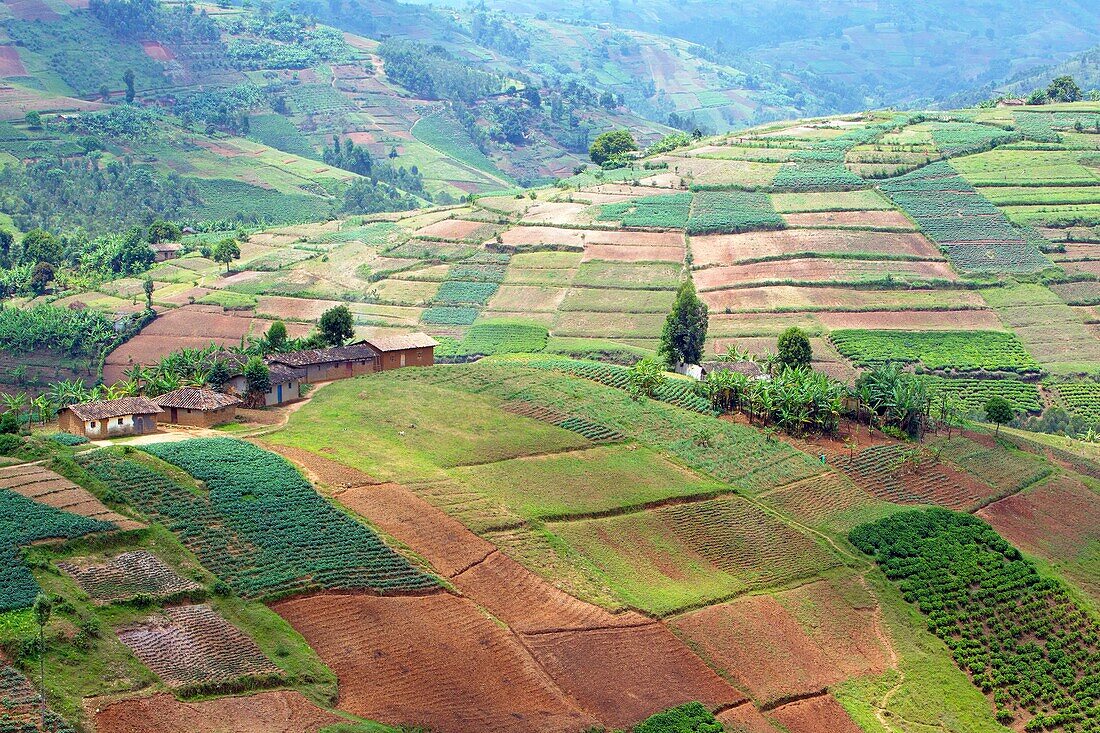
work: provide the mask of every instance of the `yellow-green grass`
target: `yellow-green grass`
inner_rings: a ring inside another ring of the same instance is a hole
[[[1072,225],[1084,222],[1091,224],[1100,223],[1100,202],[1089,204],[1052,204],[1017,206],[1001,206],[1002,210],[1010,221],[1017,224],[1042,224],[1054,226],[1063,225]],[[1100,186],[1097,186],[1097,193],[1100,194]]]
[[[296,412],[284,430],[270,436],[274,442],[304,448],[354,467],[382,480],[411,481],[444,478],[443,468],[591,446],[588,440],[575,433],[504,411],[499,398],[456,391],[402,377],[401,370],[336,382],[316,391],[311,401]]]
[[[596,514],[644,505],[672,498],[723,493],[731,490],[730,486],[698,475],[669,461],[654,451],[634,444],[620,444],[541,456],[527,457],[454,469],[451,474],[472,490],[487,494],[517,514],[528,519],[547,519]]]
[[[1017,206],[1079,204],[1100,203],[1100,186],[993,186],[978,188],[979,192],[997,206]]]
[[[1100,362],[1100,337],[1083,322],[1073,308],[1067,305],[1045,286],[1031,284],[1021,284],[1009,287],[991,288],[982,291],[982,295],[1005,325],[1017,334],[1030,354],[1047,370],[1056,374],[1088,373],[1095,370],[1095,365]]]
[[[835,211],[888,210],[895,207],[876,191],[868,189],[843,192],[776,193],[771,195],[772,205],[778,213],[801,213]]]
[[[1044,185],[1063,186],[1096,185],[1100,180],[1094,170],[1080,164],[1081,153],[1074,151],[994,149],[980,154],[954,159],[950,164],[973,186],[994,185]]]
[[[759,495],[757,499],[808,526],[837,534],[845,534],[857,525],[879,519],[903,508],[877,499],[856,485],[841,472],[830,471],[789,484]]]
[[[815,539],[795,529],[742,498],[733,495],[605,518],[548,523],[546,527],[595,568],[624,603],[651,613],[663,615],[731,598],[748,591],[782,586],[840,564],[838,557]]]
[[[667,314],[662,312],[640,313],[612,312],[561,311],[555,320],[553,330],[556,335],[571,337],[633,338],[647,338],[659,336]]]
[[[503,281],[504,285],[516,285],[542,287],[565,287],[571,284],[577,272],[576,267],[523,267],[512,264],[507,269]]]
[[[610,284],[618,288],[636,288],[650,290],[674,290],[679,284],[681,269],[679,265],[670,263],[658,263],[642,264],[590,261],[580,265],[573,280],[575,286],[606,287]]]
[[[418,306],[429,302],[438,290],[439,282],[387,279],[379,282],[371,287],[371,292],[384,302],[406,306]]]
[[[556,313],[567,293],[567,289],[554,287],[519,285],[502,285],[489,301],[488,308],[492,310],[510,312],[523,312]]]
[[[616,312],[645,313],[668,313],[672,305],[675,295],[673,291],[649,291],[630,289],[579,287],[572,287],[558,306],[563,311]]]

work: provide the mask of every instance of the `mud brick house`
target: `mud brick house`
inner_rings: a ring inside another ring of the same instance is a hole
[[[155,402],[143,397],[125,397],[113,400],[73,404],[60,410],[58,416],[59,426],[62,431],[94,440],[115,437],[146,434],[155,432],[157,424],[157,417],[163,411]]]
[[[204,388],[184,387],[153,398],[163,411],[160,420],[172,424],[195,427],[211,427],[229,422],[235,419],[237,406],[242,402],[239,398]]]
[[[430,366],[434,364],[434,349],[438,344],[434,339],[424,333],[400,334],[399,335],[381,336],[364,340],[365,344],[375,350],[378,354],[378,372],[408,366]]]
[[[360,343],[346,346],[305,350],[271,355],[267,359],[270,368],[277,366],[295,370],[301,375],[301,381],[305,383],[323,382],[352,377],[381,370],[378,366],[379,354],[367,344]]]
[[[301,385],[304,381],[304,372],[281,364],[272,362],[269,358],[266,362],[268,366],[271,388],[264,396],[264,406],[273,406],[295,401],[301,399]],[[247,394],[247,382],[242,371],[250,356],[229,352],[220,352],[214,356],[227,364],[231,377],[226,386],[233,393],[241,395]]]
[[[154,262],[159,263],[167,260],[180,258],[182,251],[182,244],[174,242],[165,242],[149,245],[154,254]]]

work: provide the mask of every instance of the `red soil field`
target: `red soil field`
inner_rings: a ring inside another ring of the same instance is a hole
[[[0,46],[0,77],[25,76],[27,72],[19,56],[16,48],[12,46]]]
[[[282,690],[245,696],[182,702],[167,694],[110,702],[91,700],[87,703],[89,717],[94,720],[96,730],[105,733],[163,733],[167,731],[186,731],[190,733],[317,733],[321,728],[345,721],[341,718],[318,708],[298,692]]]
[[[324,312],[330,308],[340,304],[340,301],[323,300],[281,296],[260,296],[257,301],[256,312],[267,316],[271,316],[283,319],[308,320],[318,320]]]
[[[483,559],[496,550],[492,544],[476,535],[459,522],[422,499],[406,488],[395,484],[383,484],[372,486],[361,486],[341,492],[334,497],[344,506],[367,519],[375,526],[409,546],[428,561],[437,572],[446,577],[451,577]]]
[[[935,462],[928,454],[922,454],[918,468],[903,464],[903,446],[882,445],[872,447],[856,453],[853,461],[845,454],[834,460],[834,464],[860,487],[878,498],[901,504],[934,504],[956,510],[963,510],[976,506],[996,493],[996,488],[979,481],[944,461]]]
[[[835,260],[814,258],[798,258],[785,260],[716,267],[693,271],[693,277],[697,287],[702,290],[746,283],[770,281],[829,282],[880,279],[890,274],[896,277],[919,279],[935,278],[953,281],[957,278],[946,262],[918,261],[914,262],[896,261]]]
[[[41,0],[5,0],[5,3],[14,17],[19,20],[32,20],[49,21],[57,19],[59,15],[49,7],[46,3]]]
[[[691,643],[701,649],[705,658],[751,693],[757,703],[765,705],[782,698],[821,690],[844,679],[842,671],[805,632],[792,615],[771,596],[752,596],[729,603],[705,608],[674,620],[672,626]]]
[[[445,219],[423,227],[416,231],[414,235],[450,239],[466,239],[479,229],[485,226],[485,222],[469,221],[458,219]]]
[[[172,51],[165,47],[158,41],[141,41],[142,50],[152,59],[161,62],[165,62],[174,60],[175,56]]]
[[[596,260],[626,262],[642,262],[657,261],[682,262],[684,258],[684,248],[676,247],[630,246],[587,243],[582,261]]]
[[[930,311],[874,311],[858,312],[818,313],[817,317],[823,325],[830,329],[883,329],[906,330],[1003,330],[1004,325],[993,310],[980,310]]]
[[[595,244],[602,244],[657,247],[667,248],[672,247],[683,249],[685,245],[684,235],[679,232],[653,232],[590,230],[585,232],[585,242]]]
[[[745,697],[709,668],[662,624],[654,623],[639,627],[544,633],[523,636],[523,642],[552,678],[587,711],[609,728],[626,728],[661,710],[690,701],[698,701],[712,709],[741,702]]]
[[[312,483],[321,485],[331,491],[339,491],[355,487],[380,484],[378,480],[356,469],[301,448],[263,441],[262,446],[267,449],[279,453],[303,469]]]
[[[126,600],[142,594],[157,598],[200,591],[203,587],[189,579],[183,578],[156,556],[146,551],[132,551],[101,561],[85,558],[74,558],[66,562],[57,562],[58,567],[72,577],[86,594],[96,601]]]
[[[568,229],[548,226],[518,226],[501,233],[503,244],[510,246],[518,246],[542,244],[555,244],[573,247],[579,249],[588,244],[605,244],[643,247],[684,248],[684,235],[678,232],[648,232]]]
[[[1100,497],[1073,476],[1060,475],[1032,489],[1010,496],[981,509],[977,514],[988,522],[1010,543],[1026,551],[1054,560],[1075,558],[1090,541],[1100,541]]]
[[[832,695],[825,694],[820,696],[798,701],[777,708],[768,713],[792,733],[861,733],[861,729],[857,726],[848,714]]]
[[[790,213],[782,215],[788,226],[795,227],[826,227],[835,226],[887,228],[916,230],[916,226],[901,212],[894,210],[872,210],[864,211],[817,212],[811,213]]]
[[[922,235],[917,233],[878,232],[856,230],[819,229],[789,229],[774,231],[760,231],[735,234],[704,235],[691,238],[695,265],[729,265],[746,259],[811,252],[838,254],[864,252],[899,255],[908,255],[940,260],[942,256],[936,247]]]
[[[293,625],[338,677],[340,686],[339,708],[353,714],[391,724],[423,725],[441,733],[453,731],[574,733],[596,724],[551,682],[513,635],[490,619],[471,602],[444,592],[418,597],[379,597],[360,594],[301,597],[274,604],[273,608]]]
[[[832,307],[843,309],[875,307],[900,307],[912,305],[914,296],[924,297],[938,305],[987,308],[986,304],[976,291],[938,291],[916,290],[897,291],[883,290],[862,290],[833,287],[804,287],[784,285],[775,285],[750,288],[739,288],[705,293],[701,296],[712,310],[756,310],[765,311],[777,308],[809,308]]]
[[[499,551],[493,551],[487,558],[453,577],[454,584],[463,593],[520,633],[647,625],[654,621],[634,612],[614,614],[594,605],[579,600],[560,590]]]
[[[14,491],[24,497],[49,506],[83,516],[112,523],[122,531],[144,528],[144,525],[110,510],[88,491],[56,473],[39,465],[21,464],[0,468],[0,488]]]
[[[750,703],[746,703],[727,710],[716,716],[723,726],[725,733],[779,733],[778,729],[765,719],[755,706]]]

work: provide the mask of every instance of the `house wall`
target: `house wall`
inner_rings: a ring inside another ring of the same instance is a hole
[[[62,409],[58,415],[59,430],[75,435],[81,436],[85,435],[84,428],[84,424],[70,409]]]
[[[424,348],[409,349],[382,353],[379,358],[380,371],[390,370],[407,366],[430,366],[434,364],[434,347],[422,347]]]
[[[318,365],[310,365],[305,368],[304,383],[312,383],[332,381],[367,374],[376,371],[375,358],[336,362]]]
[[[164,407],[164,412],[159,417],[161,422],[171,422],[178,425],[205,428],[216,426],[234,420],[236,416],[236,406],[230,406],[217,410],[205,411],[196,409],[176,408],[174,412],[172,408]]]
[[[62,430],[77,435],[82,435],[92,440],[102,439],[155,432],[157,423],[155,415],[128,415],[111,418],[107,420],[83,421],[69,410],[65,410],[59,416],[59,426]]]
[[[283,382],[282,401],[279,401],[278,388],[279,384],[273,381],[271,391],[265,393],[264,400],[265,406],[272,406],[301,399],[300,381],[296,380]],[[247,381],[243,376],[239,375],[232,378],[228,384],[236,394],[243,396],[247,393]]]

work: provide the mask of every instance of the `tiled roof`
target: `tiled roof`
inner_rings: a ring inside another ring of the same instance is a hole
[[[422,333],[409,333],[411,334],[388,335],[364,339],[364,342],[379,352],[386,352],[438,346],[438,342],[426,334]]]
[[[124,397],[120,399],[74,404],[68,407],[80,420],[103,420],[130,415],[158,414],[164,411],[155,402],[143,397]]]
[[[235,397],[204,388],[184,387],[156,397],[155,402],[163,408],[175,408],[194,409],[202,411],[213,411],[238,404],[242,401]]]
[[[356,344],[347,346],[305,350],[285,353],[275,354],[268,357],[269,362],[294,367],[302,367],[354,360],[372,359],[377,356],[377,352],[367,344]]]

